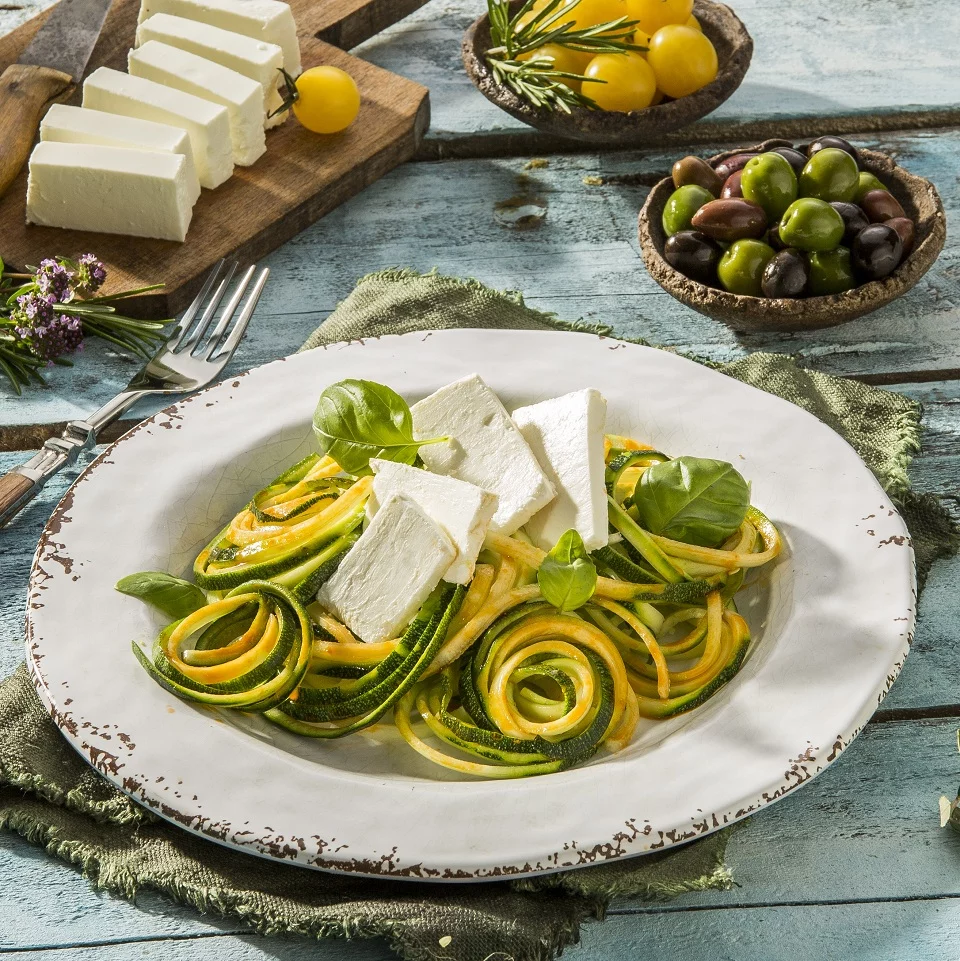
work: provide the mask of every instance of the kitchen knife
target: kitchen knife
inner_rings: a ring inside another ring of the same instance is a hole
[[[42,116],[49,104],[55,100],[64,99],[81,79],[111,4],[111,0],[60,0],[17,62],[7,67],[0,77],[0,197],[4,194],[27,160]]]

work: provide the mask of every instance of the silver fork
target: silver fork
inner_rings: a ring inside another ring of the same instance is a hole
[[[221,260],[211,272],[199,294],[187,309],[167,341],[131,380],[125,389],[84,420],[69,422],[60,437],[50,438],[33,458],[0,477],[0,527],[4,526],[44,485],[56,473],[75,462],[82,451],[95,445],[97,434],[139,399],[147,395],[191,393],[208,385],[218,376],[237,348],[251,318],[269,274],[267,267],[260,271],[235,322],[234,317],[256,272],[255,264],[246,271],[223,309],[214,329],[207,335],[238,267],[238,263]]]

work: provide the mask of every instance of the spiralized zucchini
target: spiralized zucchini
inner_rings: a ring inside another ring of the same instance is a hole
[[[755,507],[748,506],[739,528],[718,547],[701,547],[645,530],[633,498],[645,470],[671,459],[628,438],[607,436],[605,463],[611,542],[591,555],[599,576],[591,599],[576,611],[563,613],[546,602],[536,578],[545,556],[521,531],[511,537],[488,533],[471,582],[465,588],[441,582],[400,637],[375,644],[363,643],[312,598],[359,535],[372,478],[347,476],[330,457],[309,456],[256,495],[197,558],[193,573],[212,602],[161,632],[151,660],[135,647],[144,666],[163,686],[182,697],[211,705],[263,713],[268,720],[294,733],[320,739],[340,738],[390,717],[403,739],[425,759],[461,774],[490,778],[510,778],[559,771],[588,759],[601,747],[615,752],[629,743],[640,720],[666,719],[701,705],[739,671],[750,644],[750,631],[734,600],[748,572],[772,561],[783,547],[776,527]]]

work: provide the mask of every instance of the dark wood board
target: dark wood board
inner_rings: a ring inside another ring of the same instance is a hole
[[[8,264],[34,264],[53,254],[74,255],[91,250],[109,267],[108,292],[163,282],[163,291],[127,303],[133,314],[167,318],[182,309],[197,292],[208,269],[222,257],[231,256],[249,263],[271,251],[412,156],[429,124],[429,96],[427,88],[351,56],[337,47],[316,38],[320,34],[355,45],[421,5],[426,0],[323,0],[293,0],[291,6],[297,21],[304,69],[321,63],[335,65],[351,73],[360,88],[362,103],[358,119],[345,132],[328,137],[309,133],[293,119],[267,132],[267,153],[250,167],[237,167],[231,180],[214,190],[202,190],[185,243],[37,227],[25,223],[26,170],[0,200],[0,255]],[[124,71],[128,49],[133,45],[139,0],[115,0],[87,71],[105,65]],[[43,13],[0,40],[0,71],[15,60],[47,16]],[[67,102],[80,103],[79,89]]]

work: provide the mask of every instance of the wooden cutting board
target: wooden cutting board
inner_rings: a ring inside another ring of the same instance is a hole
[[[303,68],[328,63],[350,72],[360,88],[362,103],[358,119],[342,134],[323,136],[308,132],[293,119],[267,132],[267,152],[251,167],[236,167],[233,177],[215,190],[202,190],[185,243],[32,226],[25,223],[26,169],[0,200],[0,257],[9,264],[37,264],[43,257],[94,252],[107,264],[109,275],[106,293],[164,282],[162,292],[124,303],[131,313],[152,317],[171,317],[193,298],[211,266],[228,255],[250,263],[269,252],[412,156],[429,124],[428,89],[345,53],[343,49],[359,43],[423,5],[427,0],[290,0],[300,39]],[[127,52],[134,42],[139,0],[115,0],[88,66],[88,72],[104,65],[125,71]],[[45,12],[0,40],[0,72],[17,58],[47,17]],[[80,103],[79,88],[67,102]]]

